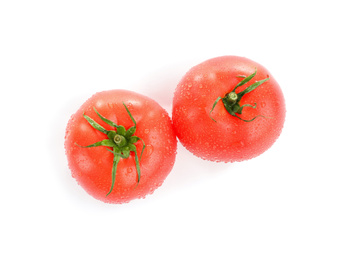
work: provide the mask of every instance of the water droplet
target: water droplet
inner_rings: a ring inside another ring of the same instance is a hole
[[[144,132],[146,134],[147,134],[151,131],[149,129],[145,129]]]
[[[134,107],[132,103],[128,103],[127,106],[129,110],[130,111],[134,109]]]
[[[128,169],[127,167],[127,172],[130,173],[134,170],[130,167]]]
[[[266,103],[265,102],[261,102],[261,106],[263,109],[266,105]]]
[[[146,145],[145,152],[146,150],[146,155],[149,156],[152,154],[154,149],[152,145],[151,144],[147,144],[149,145]]]

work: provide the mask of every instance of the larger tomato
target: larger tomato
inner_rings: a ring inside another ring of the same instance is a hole
[[[183,145],[190,151],[197,156],[207,160],[229,162],[246,160],[258,156],[272,146],[281,133],[285,118],[285,102],[280,86],[268,71],[261,65],[246,58],[234,56],[224,56],[208,60],[190,69],[178,84],[174,95],[172,116],[176,134]]]
[[[97,93],[87,100],[70,119],[66,130],[65,143],[66,152],[72,175],[83,188],[95,198],[108,203],[124,203],[137,198],[142,198],[151,193],[162,184],[174,165],[177,145],[176,136],[168,113],[155,101],[145,96],[127,90],[112,90]]]

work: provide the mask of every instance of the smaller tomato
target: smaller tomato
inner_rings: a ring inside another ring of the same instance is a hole
[[[267,69],[255,62],[245,58],[234,56],[224,56],[208,60],[191,68],[181,80],[174,93],[172,118],[177,136],[182,144],[195,155],[207,160],[229,162],[240,161],[253,158],[261,154],[271,147],[281,133],[285,118],[285,104],[283,95],[279,85]]]
[[[174,165],[177,145],[177,141],[170,118],[165,110],[152,99],[134,92],[123,90],[111,90],[97,93],[87,100],[71,118],[67,126],[65,141],[66,152],[72,175],[87,192],[95,198],[108,203],[124,203],[137,198],[142,198],[151,193],[162,184]]]

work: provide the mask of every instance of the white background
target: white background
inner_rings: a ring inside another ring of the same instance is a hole
[[[1,206],[0,223],[0,259],[250,259],[350,259],[350,188],[349,145],[350,53],[348,1],[170,1],[64,1],[14,1],[1,1],[0,7],[1,165],[0,194]],[[281,136],[271,149],[253,160],[230,164],[218,164],[195,158],[179,144],[176,164],[163,185],[148,198],[121,205],[108,205],[94,199],[85,193],[70,175],[63,146],[65,129],[68,119],[86,99],[96,92],[116,88],[133,90],[151,97],[170,112],[173,92],[178,82],[188,69],[204,60],[223,55],[245,56],[265,66],[281,85],[286,100],[287,114],[285,126]]]

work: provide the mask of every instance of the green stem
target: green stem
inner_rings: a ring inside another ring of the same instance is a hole
[[[141,178],[140,159],[142,155],[146,145],[142,139],[133,135],[136,131],[136,122],[125,104],[123,104],[134,125],[127,130],[126,130],[124,126],[117,125],[117,124],[104,117],[94,108],[95,111],[99,118],[105,123],[114,128],[114,130],[107,130],[87,115],[83,114],[83,116],[93,128],[107,135],[108,138],[90,145],[85,146],[77,145],[83,148],[88,148],[101,146],[110,147],[114,149],[107,148],[107,151],[112,152],[113,154],[112,179],[111,187],[109,191],[106,196],[108,196],[113,190],[115,185],[116,179],[117,166],[120,160],[129,158],[131,152],[135,152],[135,159],[137,174],[137,182],[136,187],[139,183]],[[139,158],[137,152],[135,143],[139,141],[143,142],[143,147]]]
[[[221,99],[223,103],[225,108],[228,112],[228,113],[237,118],[241,120],[246,122],[250,122],[254,120],[258,117],[265,117],[261,115],[255,116],[254,118],[247,120],[248,119],[243,119],[240,117],[236,115],[238,114],[242,114],[243,108],[246,107],[256,108],[256,102],[254,106],[253,106],[249,104],[245,104],[241,105],[240,102],[243,96],[248,93],[253,91],[265,82],[269,80],[269,77],[262,80],[256,82],[252,84],[242,91],[238,93],[236,93],[237,88],[244,85],[250,81],[256,75],[257,71],[257,69],[255,69],[254,73],[246,77],[236,85],[232,91],[227,93],[223,98],[219,97],[216,99],[214,103],[212,108],[209,113],[210,118],[215,122],[216,122],[211,116],[211,114],[215,107],[219,101]]]

